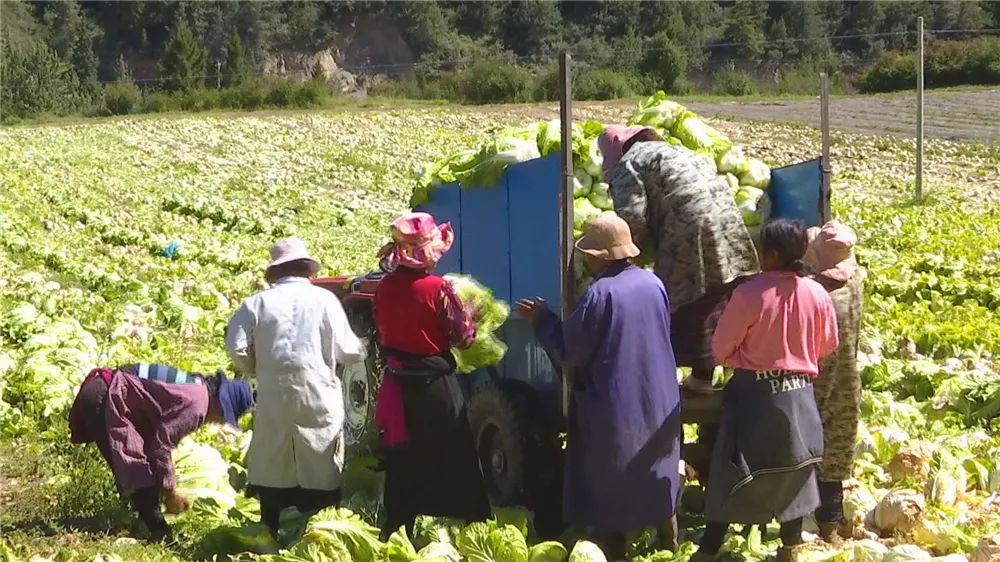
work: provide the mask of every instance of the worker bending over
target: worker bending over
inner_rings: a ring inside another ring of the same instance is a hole
[[[221,372],[211,376],[187,373],[165,365],[140,363],[116,368],[100,368],[92,370],[82,384],[70,411],[69,420],[72,443],[95,443],[112,470],[118,490],[124,495],[130,496],[133,507],[149,531],[152,541],[171,540],[172,534],[160,508],[161,495],[168,513],[175,514],[188,509],[188,501],[175,491],[176,480],[171,454],[178,442],[205,423],[225,423],[239,429],[238,420],[253,404],[251,389],[245,382],[230,380]]]
[[[616,212],[627,221],[644,258],[655,259],[655,272],[663,282],[670,297],[671,313],[671,340],[678,365],[692,368],[692,374],[684,383],[687,389],[702,392],[711,391],[715,363],[711,349],[711,337],[723,305],[739,281],[758,272],[759,266],[753,242],[726,184],[702,157],[684,148],[665,143],[650,127],[608,126],[598,139],[603,158],[603,166]]]

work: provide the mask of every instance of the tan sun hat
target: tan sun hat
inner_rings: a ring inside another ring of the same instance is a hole
[[[859,269],[854,253],[854,247],[857,242],[856,234],[851,228],[836,221],[830,221],[820,228],[812,227],[806,232],[810,242],[803,260],[820,274],[836,281],[845,282],[853,278]]]
[[[576,244],[576,248],[580,251],[595,257],[610,261],[626,259],[637,257],[640,253],[639,249],[633,242],[629,226],[623,219],[613,212],[605,211],[589,224],[585,233]]]
[[[267,269],[269,269],[295,261],[305,261],[309,263],[313,275],[319,270],[320,265],[309,253],[304,242],[299,238],[295,236],[283,239],[274,244],[270,251],[271,261]]]

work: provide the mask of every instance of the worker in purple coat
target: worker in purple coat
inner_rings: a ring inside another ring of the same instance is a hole
[[[519,313],[533,323],[538,341],[569,376],[572,389],[567,441],[563,509],[565,523],[589,529],[611,557],[624,557],[627,534],[657,526],[662,548],[675,550],[677,537],[676,510],[680,486],[679,464],[681,430],[679,388],[670,338],[670,311],[667,293],[661,281],[652,273],[631,265],[628,260],[639,255],[626,222],[610,211],[596,218],[576,245],[595,280],[578,301],[569,318],[564,323],[539,299],[518,302]]]

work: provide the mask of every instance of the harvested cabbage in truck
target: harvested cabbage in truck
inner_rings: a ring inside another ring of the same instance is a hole
[[[744,172],[740,174],[740,184],[744,186],[750,186],[762,189],[769,188],[771,176],[769,167],[761,161],[757,159],[749,159],[747,168]]]
[[[587,198],[574,199],[574,229],[581,232],[586,230],[587,225],[599,216],[602,211],[597,207]]]
[[[606,183],[597,183],[592,189],[588,198],[594,206],[603,211],[614,211],[614,205],[609,192],[609,185]]]
[[[686,108],[680,104],[666,99],[666,95],[662,90],[642,101],[638,105],[636,112],[628,122],[629,125],[643,125],[659,129],[671,129],[680,115],[686,112]]]
[[[679,139],[686,148],[706,155],[710,154],[714,165],[716,157],[726,152],[732,147],[732,143],[722,133],[705,123],[693,113],[685,111],[671,130],[673,135]]]
[[[501,131],[493,140],[485,141],[473,148],[455,152],[432,165],[418,178],[411,197],[411,208],[426,204],[434,187],[456,181],[464,188],[495,186],[508,165],[557,153],[561,146],[561,123],[558,118],[518,128],[509,128]],[[770,168],[759,160],[747,157],[742,147],[734,145],[724,134],[710,126],[683,106],[667,99],[664,92],[660,91],[639,103],[635,113],[628,121],[629,125],[651,126],[668,143],[697,153],[703,157],[706,172],[722,176],[734,194],[741,188],[768,189],[770,182]],[[613,210],[610,200],[604,196],[602,159],[597,140],[604,127],[601,123],[589,120],[572,124],[572,150],[574,163],[573,194],[579,212],[580,199],[601,210]],[[756,197],[753,204],[741,210],[747,226],[759,226],[766,217]],[[575,220],[575,235],[580,237],[589,218]],[[593,210],[584,207],[583,211],[589,217]],[[592,196],[593,190],[600,190],[599,194]]]
[[[574,198],[587,197],[591,190],[594,180],[585,170],[579,169],[574,170],[574,179],[573,183],[574,187]]]

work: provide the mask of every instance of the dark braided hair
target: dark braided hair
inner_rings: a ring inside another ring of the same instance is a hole
[[[215,374],[211,375],[201,375],[204,381],[209,394],[213,398],[218,396],[219,389],[221,384],[221,378],[222,370],[217,370]]]
[[[779,259],[779,270],[788,271],[793,271],[803,276],[808,274],[808,268],[803,260],[808,246],[808,239],[805,226],[801,221],[781,218],[770,221],[762,226],[760,233],[761,250],[775,252]]]

